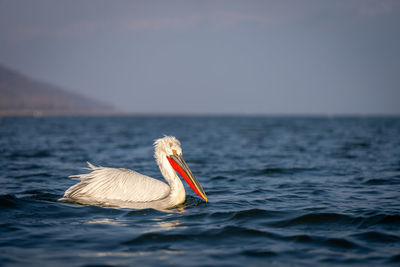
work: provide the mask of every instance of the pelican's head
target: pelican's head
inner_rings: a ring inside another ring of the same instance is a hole
[[[159,164],[160,164],[159,160],[166,157],[169,163],[174,170],[180,174],[196,194],[197,194],[207,202],[208,199],[202,187],[189,168],[183,158],[182,153],[181,145],[179,141],[175,137],[171,136],[163,136],[165,137],[155,140],[154,144],[155,150],[155,157]]]
[[[165,136],[162,138],[158,139],[154,141],[155,154],[156,156],[156,154],[164,156],[173,155],[174,151],[178,154],[182,155],[182,151],[181,146],[179,140],[172,136]]]

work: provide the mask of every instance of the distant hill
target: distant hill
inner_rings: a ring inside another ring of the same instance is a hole
[[[112,107],[76,93],[69,92],[59,87],[33,79],[14,71],[0,65],[0,115],[53,115],[104,114],[110,113],[113,111]]]

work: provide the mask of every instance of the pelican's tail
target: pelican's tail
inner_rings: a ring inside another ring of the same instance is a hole
[[[97,167],[92,164],[91,163],[87,161],[87,163],[89,167],[88,169],[95,170]]]

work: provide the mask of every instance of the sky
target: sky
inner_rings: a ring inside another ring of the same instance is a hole
[[[321,0],[239,1],[232,0],[210,1],[124,1],[84,0],[80,1],[44,0],[0,0],[0,64],[21,72],[27,75],[111,104],[117,109],[125,112],[167,114],[240,114],[349,115],[400,115],[400,0],[349,0],[325,1]]]

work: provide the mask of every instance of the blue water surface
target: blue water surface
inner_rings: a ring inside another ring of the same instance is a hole
[[[36,117],[0,118],[0,265],[7,266],[227,266],[301,265],[305,266],[354,265],[400,265],[400,118],[341,117],[211,117],[189,116],[184,117],[128,116],[123,117]],[[85,172],[86,160],[100,166],[129,168],[153,177],[162,179],[153,157],[152,142],[165,134],[175,136],[181,141],[185,159],[207,194],[209,202],[205,203],[186,186],[187,198],[184,204],[170,211],[121,209],[59,202],[65,190],[76,182],[67,176]]]

